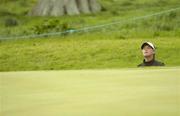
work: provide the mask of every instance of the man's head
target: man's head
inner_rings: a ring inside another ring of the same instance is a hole
[[[152,57],[153,56],[154,58],[155,54],[155,49],[154,45],[150,42],[146,42],[142,44],[141,48],[143,55],[145,58],[148,57]]]

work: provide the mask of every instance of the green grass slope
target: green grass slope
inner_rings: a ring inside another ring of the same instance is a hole
[[[180,112],[179,108],[180,104],[180,81],[179,77],[180,73],[180,68],[164,68],[162,69],[133,69],[111,70],[91,70],[71,71],[29,72],[16,72],[0,73],[1,89],[0,87],[1,107],[0,114],[3,116],[32,116],[36,115],[41,116],[122,116],[179,116]]]
[[[33,17],[27,16],[28,13],[32,8],[36,0],[30,0],[26,1],[18,0],[15,1],[11,0],[5,0],[7,1],[0,4],[0,34],[3,38],[5,36],[26,35],[33,34],[42,33],[46,33],[60,31],[64,31],[63,25],[68,25],[67,29],[68,28],[72,28],[77,29],[87,26],[97,25],[106,23],[110,23],[115,21],[124,20],[134,17],[142,16],[155,13],[162,11],[180,7],[180,3],[179,0],[132,0],[100,0],[103,7],[103,11],[101,13],[89,15],[72,16],[54,17]],[[167,36],[180,36],[179,33],[180,31],[178,27],[180,27],[179,23],[180,17],[180,13],[179,11],[180,10],[165,14],[155,17],[144,20],[136,21],[138,22],[131,21],[126,24],[113,26],[112,29],[107,28],[106,31],[112,30],[116,30],[124,36],[127,34],[132,37],[138,37]],[[13,27],[6,26],[6,22],[8,25],[8,20],[16,20],[18,23],[18,25]],[[44,26],[54,22],[57,26],[52,29],[45,29]],[[39,28],[43,28],[42,30],[38,30]]]
[[[143,42],[147,40],[153,42],[157,46],[156,55],[157,59],[164,62],[168,66],[180,66],[180,50],[179,52],[180,46],[180,38],[147,38],[143,39],[139,38],[126,39],[122,39],[119,34],[110,33],[102,34],[104,35],[98,34],[87,34],[79,36],[80,35],[74,35],[63,38],[36,39],[28,40],[24,40],[4,41],[0,42],[0,71],[9,71],[32,70],[49,70],[72,69],[98,69],[115,68],[132,67],[136,67],[140,63],[141,63],[143,58],[141,53],[140,46]]]
[[[88,32],[84,32],[73,34],[67,34],[58,36],[42,38],[36,37],[34,39],[14,40],[0,40],[0,71],[38,70],[48,70],[71,69],[98,69],[113,68],[132,67],[136,67],[142,60],[140,49],[139,49],[142,42],[146,41],[150,41],[157,45],[157,59],[165,62],[166,66],[180,66],[180,50],[180,11],[176,10],[165,14],[135,21],[129,21],[124,23],[106,27]],[[105,0],[100,0],[103,7],[103,11],[97,14],[74,16],[52,17],[33,17],[27,16],[28,11],[32,8],[35,3],[35,0],[15,0],[17,1],[9,0],[2,0],[0,6],[0,39],[4,39],[9,36],[18,38],[19,36],[35,34],[36,35],[46,33],[51,33],[65,31],[69,29],[81,29],[82,27],[98,25],[110,23],[122,20],[123,21],[135,17],[147,15],[174,8],[178,8],[180,4],[179,0]],[[15,26],[8,26],[10,19],[19,23]]]

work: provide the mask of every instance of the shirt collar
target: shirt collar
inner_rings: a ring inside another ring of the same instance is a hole
[[[147,65],[152,65],[154,63],[155,59],[150,60],[152,61],[146,62],[144,58],[143,63]]]

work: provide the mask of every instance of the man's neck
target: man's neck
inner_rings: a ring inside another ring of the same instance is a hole
[[[145,62],[149,62],[153,60],[154,60],[154,56],[148,56],[150,57],[146,57],[144,58]]]

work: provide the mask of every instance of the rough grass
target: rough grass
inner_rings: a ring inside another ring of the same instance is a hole
[[[157,59],[164,62],[168,66],[180,66],[180,50],[179,52],[180,46],[180,38],[148,38],[144,39],[138,38],[122,38],[120,34],[114,33],[105,33],[93,34],[89,33],[91,34],[75,35],[60,38],[38,39],[22,40],[0,41],[0,71],[7,71],[30,70],[48,70],[71,69],[97,69],[116,68],[131,67],[135,67],[142,61],[142,57],[140,49],[140,45],[145,41],[150,41],[154,43],[157,47],[156,55]]]
[[[8,1],[0,4],[0,15],[2,15],[0,18],[0,36],[4,36],[25,35],[37,33],[33,29],[34,27],[43,25],[50,20],[59,20],[60,23],[64,24],[68,24],[69,28],[73,28],[78,29],[82,27],[102,24],[131,18],[133,17],[142,16],[159,12],[161,11],[179,7],[179,0],[170,0],[172,1],[164,0],[109,0],[100,0],[102,5],[104,9],[101,13],[89,15],[71,16],[66,16],[54,18],[55,17],[31,17],[27,16],[28,11],[32,8],[35,3],[35,0],[23,1],[22,0],[12,1]],[[160,17],[151,18],[147,20],[138,22],[128,22],[128,24],[123,24],[123,28],[121,25],[117,25],[112,29],[106,29],[109,30],[113,30],[120,29],[122,34],[126,32],[133,37],[138,37],[165,36],[169,36],[173,37],[175,36],[179,36],[179,26],[180,15],[179,11],[167,14]],[[4,26],[4,22],[10,18],[17,19],[19,25],[14,27],[9,28]],[[59,31],[59,30],[50,29],[49,33],[50,32]],[[62,26],[57,24],[60,28]],[[140,32],[141,33],[137,33],[137,31]],[[143,35],[140,34],[143,33]]]
[[[111,70],[91,70],[71,71],[67,71],[39,72],[16,72],[0,73],[1,89],[0,87],[1,107],[0,114],[4,116],[32,116],[36,115],[41,116],[122,116],[179,116],[180,112],[179,108],[180,102],[180,93],[179,89],[180,82],[179,78],[180,72],[180,68],[167,68],[159,69],[133,69]]]
[[[134,67],[142,61],[141,53],[139,48],[142,42],[147,41],[151,41],[157,45],[157,59],[165,62],[166,66],[180,66],[179,56],[180,58],[180,21],[180,14],[179,10],[174,12],[169,13],[159,16],[137,21],[131,21],[127,23],[112,26],[98,30],[95,30],[91,32],[86,32],[74,34],[69,34],[58,37],[39,38],[23,40],[12,40],[8,41],[0,40],[0,71],[36,70],[48,70],[71,69],[97,69],[130,67]],[[173,8],[179,7],[179,0],[113,0],[100,0],[103,7],[103,12],[96,14],[75,16],[51,17],[30,17],[26,15],[35,3],[35,0],[15,0],[17,1],[9,0],[2,0],[0,6],[0,39],[4,39],[4,36],[16,37],[18,35],[23,35],[36,34],[36,27],[40,28],[39,32],[49,32],[60,31],[55,29],[49,29],[45,30],[43,26],[48,24],[47,22],[59,21],[56,27],[61,28],[62,24],[68,25],[68,28],[78,29],[82,27],[110,23],[121,20],[125,20],[133,17],[146,15]],[[3,24],[8,18],[12,18],[18,20],[18,26],[12,27],[7,27]]]

